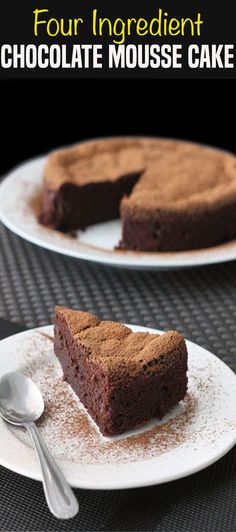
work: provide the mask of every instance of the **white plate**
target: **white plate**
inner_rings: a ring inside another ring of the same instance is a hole
[[[225,454],[236,442],[236,376],[225,364],[212,354],[191,342],[187,342],[189,355],[189,384],[187,397],[172,412],[161,421],[154,420],[142,428],[114,438],[106,438],[102,436],[94,423],[85,411],[69,385],[63,381],[61,367],[54,354],[52,341],[46,336],[54,334],[51,326],[21,333],[0,341],[0,376],[7,372],[19,369],[32,377],[41,388],[45,401],[47,414],[40,424],[40,429],[53,455],[58,462],[71,485],[79,488],[108,489],[128,488],[158,484],[187,476],[208,466]],[[36,480],[41,479],[39,466],[28,436],[22,429],[11,426],[0,420],[0,464],[12,470]],[[136,326],[129,326],[135,331],[159,332],[155,330]]]
[[[84,232],[79,231],[76,238],[52,230],[42,226],[37,222],[38,202],[42,187],[42,175],[46,157],[41,157],[23,164],[12,171],[0,186],[0,219],[12,231],[28,241],[53,251],[77,258],[118,267],[148,269],[164,269],[197,266],[228,261],[236,259],[236,240],[214,247],[206,249],[182,252],[155,253],[141,252],[133,252],[113,249],[119,242],[121,235],[121,225],[119,220],[91,226]]]

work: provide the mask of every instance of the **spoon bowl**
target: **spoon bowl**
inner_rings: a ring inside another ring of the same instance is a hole
[[[0,380],[0,409],[2,417],[7,421],[13,424],[18,425],[35,421],[41,416],[44,410],[44,402],[40,391],[33,381],[29,378],[18,372],[13,372],[4,375]]]

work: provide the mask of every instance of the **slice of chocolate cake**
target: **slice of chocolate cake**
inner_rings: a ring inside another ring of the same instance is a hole
[[[108,321],[101,321],[89,313],[67,309],[62,307],[55,307],[55,326],[54,345],[55,353],[61,363],[65,379],[72,387],[104,435],[113,435],[126,431],[142,424],[153,417],[161,418],[185,396],[187,388],[187,351],[184,339],[177,331],[171,331],[160,335],[141,332],[134,333],[127,327],[119,323]]]

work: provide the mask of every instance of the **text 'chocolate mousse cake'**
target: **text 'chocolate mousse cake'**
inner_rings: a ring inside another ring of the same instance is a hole
[[[56,151],[49,156],[44,172],[43,196],[40,222],[50,227],[63,231],[82,229],[92,224],[114,219],[120,215],[122,224],[122,240],[119,247],[126,249],[145,251],[175,251],[202,248],[220,244],[236,237],[236,157],[218,150],[191,143],[172,140],[132,137],[123,137],[85,142],[71,148]]]
[[[56,306],[55,313],[55,324],[54,345],[55,353],[61,363],[65,379],[72,387],[104,435],[113,435],[126,431],[142,424],[153,417],[161,418],[185,396],[187,388],[187,351],[184,339],[177,331],[171,331],[160,335],[143,332],[133,332],[127,327],[119,323],[108,321],[101,321],[92,314]]]

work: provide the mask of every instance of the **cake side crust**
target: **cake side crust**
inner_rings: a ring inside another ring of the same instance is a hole
[[[205,248],[225,243],[236,238],[236,193],[235,196],[225,198],[225,201],[218,201],[215,205],[203,204],[199,207],[190,210],[178,209],[169,210],[161,209],[156,209],[144,211],[141,209],[135,208],[127,202],[123,201],[121,205],[122,237],[120,244],[120,248],[134,250],[155,252],[184,251]]]

